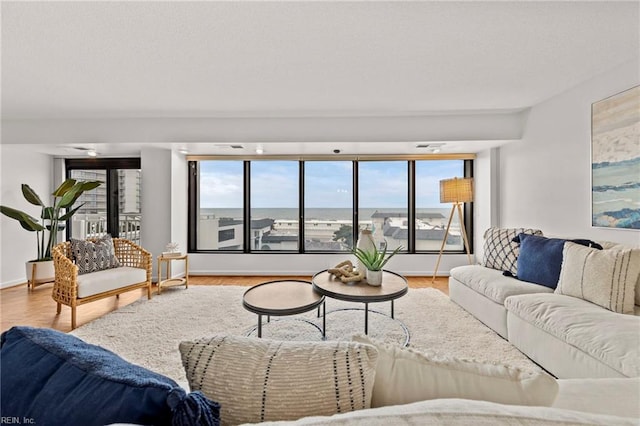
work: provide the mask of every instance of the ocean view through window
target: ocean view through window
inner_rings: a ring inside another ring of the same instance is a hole
[[[191,162],[190,167],[197,171],[190,183],[197,190],[190,189],[190,223],[197,223],[197,229],[190,229],[189,252],[313,253],[350,252],[360,229],[371,229],[377,241],[386,241],[390,249],[400,246],[408,253],[439,251],[451,206],[439,203],[439,180],[454,177],[465,177],[471,170],[472,160],[382,161],[329,161],[253,160],[203,160]],[[454,222],[444,251],[459,252],[464,249],[458,233],[454,232],[460,225]],[[471,229],[471,217],[465,218],[466,226]]]

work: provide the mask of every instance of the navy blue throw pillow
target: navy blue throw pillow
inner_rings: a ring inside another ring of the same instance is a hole
[[[520,247],[519,256],[517,262],[518,279],[542,285],[554,289],[556,288],[559,278],[562,264],[564,243],[568,241],[602,250],[602,246],[592,241],[583,239],[569,240],[543,237],[534,235],[524,234],[520,234],[516,237],[518,241],[514,237],[514,242],[520,242]]]
[[[31,423],[41,425],[104,425],[114,423],[131,423],[145,425],[219,425],[219,405],[198,392],[188,394],[171,379],[127,362],[116,354],[98,346],[88,344],[73,336],[50,329],[26,327],[14,327],[0,336],[0,360],[1,376],[0,403],[3,417],[25,419]]]

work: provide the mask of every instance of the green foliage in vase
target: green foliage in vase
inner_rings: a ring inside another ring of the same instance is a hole
[[[371,250],[363,250],[359,248],[355,248],[353,252],[352,252],[361,263],[370,271],[381,271],[388,261],[404,247],[401,245],[387,255],[387,245],[385,240],[384,248],[380,250],[374,245]]]
[[[79,181],[69,178],[62,183],[53,193],[53,206],[46,206],[36,192],[27,184],[21,185],[23,195],[28,203],[41,207],[40,221],[25,212],[6,206],[0,206],[0,213],[19,222],[23,229],[36,233],[37,247],[37,261],[51,260],[51,248],[57,244],[58,232],[63,229],[66,222],[82,207],[84,203],[72,209],[68,210],[84,192],[94,189],[101,185],[101,181]],[[45,230],[48,231],[48,239],[45,239]]]

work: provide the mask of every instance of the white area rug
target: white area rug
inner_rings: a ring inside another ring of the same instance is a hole
[[[142,299],[81,327],[70,333],[88,342],[102,346],[115,352],[129,361],[170,377],[182,384],[187,383],[178,349],[180,341],[210,336],[217,334],[256,335],[257,315],[244,310],[241,297],[248,287],[232,286],[193,286],[186,290],[181,287],[169,288],[150,300]],[[407,295],[395,301],[395,318],[404,323],[410,332],[410,347],[424,351],[431,351],[461,358],[509,365],[525,369],[535,368],[534,364],[506,341],[454,303],[440,291],[433,289],[410,289]],[[354,334],[364,334],[364,310],[333,311],[345,308],[363,308],[363,304],[343,302],[327,298],[327,338],[349,340]],[[263,337],[282,340],[321,340],[321,333],[311,325],[298,319],[305,319],[321,325],[322,318],[317,318],[315,310],[298,316],[276,318],[263,326]],[[399,322],[382,315],[371,313],[369,319],[369,336],[399,344],[404,344],[405,334]],[[369,304],[370,309],[390,314],[390,302]]]

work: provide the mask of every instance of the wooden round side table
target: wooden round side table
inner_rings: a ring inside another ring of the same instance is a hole
[[[189,270],[188,265],[188,254],[173,256],[160,255],[157,259],[158,261],[158,295],[161,294],[162,287],[167,287],[171,286],[184,285],[188,290],[188,284],[189,280],[188,275]],[[185,276],[181,278],[171,278],[171,262],[181,260],[185,262]],[[166,264],[166,279],[162,280],[163,264]]]

